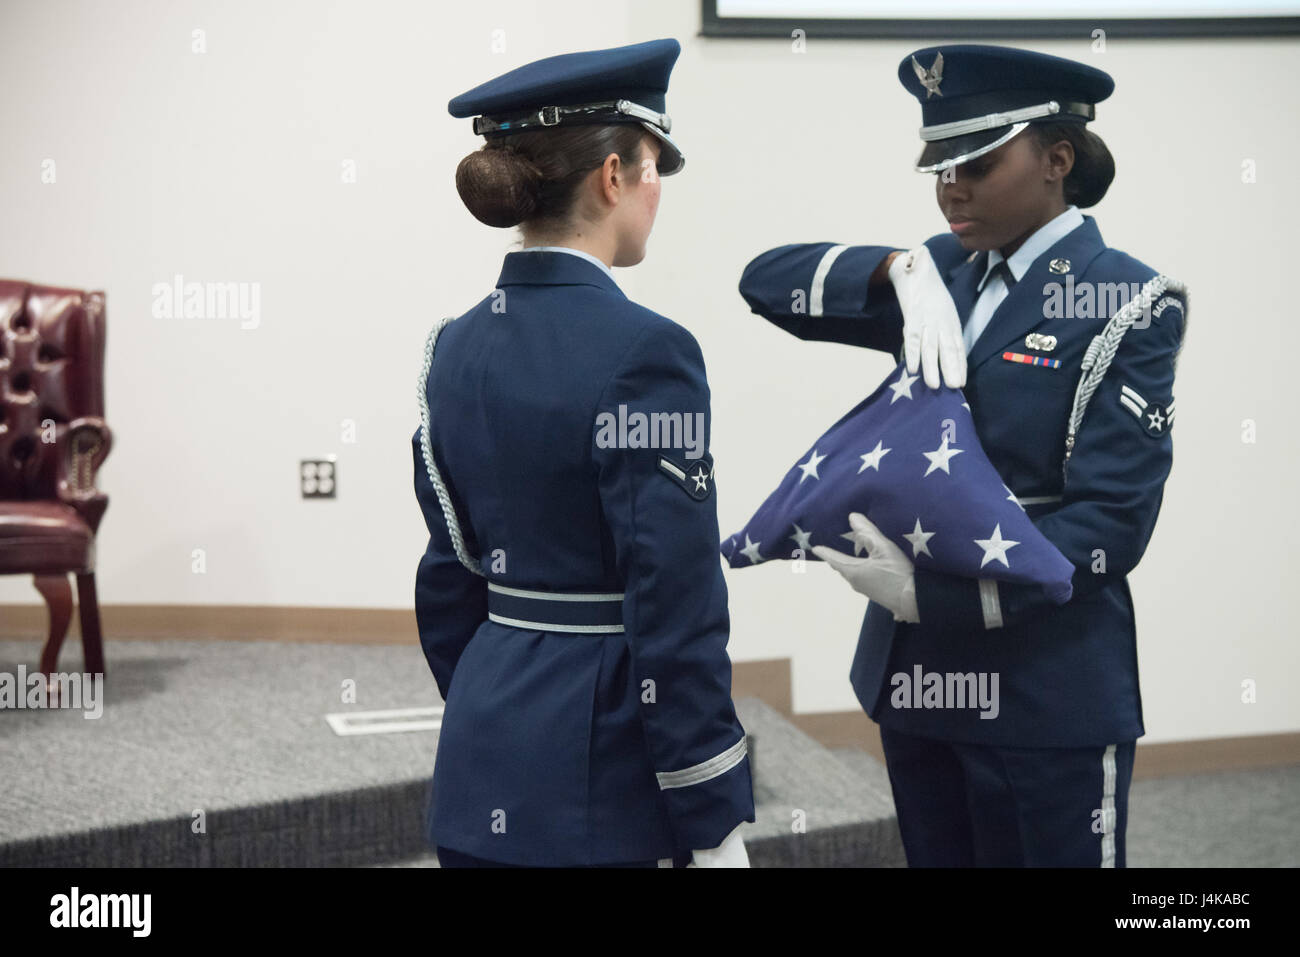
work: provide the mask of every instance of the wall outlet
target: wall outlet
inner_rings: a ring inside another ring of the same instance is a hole
[[[337,467],[336,456],[331,455],[324,459],[312,460],[300,460],[300,478],[301,494],[303,499],[335,499],[337,483]]]

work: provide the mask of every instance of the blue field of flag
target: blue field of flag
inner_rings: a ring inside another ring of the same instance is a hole
[[[771,560],[817,559],[810,548],[821,544],[851,554],[864,554],[849,528],[849,512],[862,512],[917,565],[954,575],[1042,585],[1050,599],[1060,604],[1070,599],[1074,566],[1039,532],[981,449],[966,400],[960,390],[927,388],[919,373],[909,376],[902,361],[877,390],[839,420],[807,450],[742,530],[722,541],[721,552],[733,569]]]

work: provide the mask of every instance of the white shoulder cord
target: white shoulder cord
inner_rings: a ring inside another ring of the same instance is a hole
[[[421,445],[424,462],[444,517],[455,553],[464,567],[475,574],[485,577],[478,565],[465,546],[460,526],[440,473],[433,459],[430,434],[430,414],[427,395],[427,387],[436,341],[443,328],[456,317],[443,318],[431,331],[426,342],[422,371],[418,387],[418,396],[421,415]]]
[[[1148,281],[1138,295],[1113,315],[1102,332],[1095,336],[1089,345],[1081,364],[1082,372],[1078,385],[1069,421],[1062,469],[1065,474],[1086,407],[1104,377],[1124,335],[1136,320],[1166,291],[1181,296],[1184,322],[1183,334],[1174,357],[1175,368],[1186,332],[1187,312],[1187,287],[1182,283],[1160,273]]]

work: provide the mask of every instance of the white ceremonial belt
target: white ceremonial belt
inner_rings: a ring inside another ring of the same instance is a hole
[[[624,592],[556,592],[511,587],[488,581],[488,619],[499,624],[528,630],[575,634],[623,634],[622,607]]]
[[[488,619],[497,623],[522,629],[549,632],[584,634],[605,634],[622,633],[626,630],[622,624],[614,625],[580,625],[549,622],[531,621],[505,617],[489,612]]]
[[[520,589],[501,585],[494,582],[488,582],[488,591],[500,594],[518,597],[551,601],[563,601],[622,602],[625,596],[624,592],[612,593],[567,593]]]

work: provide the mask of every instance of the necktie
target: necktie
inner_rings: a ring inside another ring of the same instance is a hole
[[[968,320],[975,301],[979,295],[978,284],[984,273],[983,259],[980,263],[966,266],[967,272],[964,280],[953,285],[950,289],[963,329]]]
[[[1003,259],[994,266],[992,272],[1001,277],[1008,291],[1012,289],[1017,281],[1013,275],[1005,259]]]

